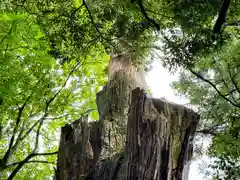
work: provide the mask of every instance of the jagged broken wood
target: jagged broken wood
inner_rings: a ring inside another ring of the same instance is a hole
[[[184,170],[184,166],[190,159],[192,155],[192,141],[197,124],[199,119],[199,115],[191,110],[182,106],[170,103],[162,100],[149,97],[139,87],[132,91],[130,107],[128,109],[126,123],[120,123],[114,119],[109,121],[104,119],[94,122],[88,122],[83,119],[78,120],[73,123],[62,128],[61,138],[55,179],[60,180],[73,180],[92,179],[96,180],[123,179],[131,179],[148,180],[152,179],[165,180],[178,180],[187,179],[188,168]],[[126,141],[123,146],[122,140]],[[117,126],[126,126],[124,128]],[[125,119],[119,118],[123,121]]]

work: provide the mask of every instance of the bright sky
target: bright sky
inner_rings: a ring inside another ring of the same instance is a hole
[[[178,96],[171,87],[170,84],[174,81],[178,79],[178,74],[170,74],[167,70],[163,68],[160,62],[154,61],[152,65],[153,65],[153,69],[146,75],[146,81],[151,90],[153,96],[158,98],[163,97],[172,102],[179,104],[184,104],[188,103],[188,100],[183,98],[183,97]],[[204,157],[192,163],[190,167],[189,180],[204,180],[204,178],[202,174],[200,174],[200,171],[199,166],[203,160],[204,161],[207,157]]]

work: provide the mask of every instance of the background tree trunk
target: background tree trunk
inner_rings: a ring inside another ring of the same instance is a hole
[[[131,63],[131,59],[124,55],[113,57],[109,65],[109,81],[102,91],[97,94],[97,102],[100,118],[97,122],[88,122],[82,118],[69,125],[62,128],[61,138],[55,179],[60,180],[71,180],[94,179],[98,180],[121,179],[139,179],[146,180],[150,179],[169,180],[180,180],[188,174],[188,168],[184,170],[185,174],[183,177],[183,170],[184,166],[190,159],[192,155],[192,142],[195,130],[200,116],[191,110],[179,105],[162,100],[148,97],[144,91],[145,83],[143,76],[137,68]]]

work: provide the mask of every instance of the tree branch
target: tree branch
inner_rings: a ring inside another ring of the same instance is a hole
[[[57,96],[63,89],[65,86],[67,82],[71,76],[78,68],[80,64],[80,62],[78,62],[73,68],[69,74],[61,88],[57,93],[52,96],[52,98],[50,98],[50,100],[46,103],[46,107],[45,112],[46,110],[46,108],[47,110],[50,104]]]
[[[200,133],[208,135],[216,136],[217,134],[217,132],[212,131],[209,129],[204,129],[200,130],[197,130],[196,133]]]
[[[224,78],[223,76],[221,79],[226,88],[228,89],[229,93],[224,95],[225,96],[231,96],[231,98],[235,101],[233,102],[237,102],[233,94],[229,92],[231,92],[235,92],[231,90],[231,91],[230,90],[230,88]]]
[[[50,100],[46,102],[46,105],[43,116],[33,124],[23,136],[19,137],[18,143],[19,142],[20,142],[26,138],[39,123],[39,127],[38,130],[39,132],[41,127],[43,123],[43,122],[46,118],[48,114],[47,115],[48,109],[50,105],[61,91],[62,91],[65,86],[67,82],[71,76],[78,68],[80,64],[80,62],[77,62],[76,64],[71,71],[65,81],[60,90],[49,99]],[[18,144],[15,143],[13,147],[13,148],[17,148],[16,147]]]
[[[78,10],[82,8],[84,5],[84,3],[82,3],[79,7],[74,10],[73,11],[70,16],[70,18],[72,18]]]
[[[232,20],[234,21],[228,21],[224,23],[224,26],[240,26],[240,20],[234,20],[236,21]]]
[[[2,43],[7,37],[7,36],[11,34],[12,30],[12,28],[14,21],[13,21],[9,30],[7,34],[1,39],[0,44],[2,44]]]
[[[143,5],[142,0],[138,0],[137,3],[139,7],[141,12],[147,20],[155,26],[158,31],[160,30],[160,26],[157,24],[159,23],[157,23],[152,19],[149,17]]]
[[[226,17],[228,9],[230,4],[230,0],[223,0],[223,1],[218,17],[213,29],[213,33],[216,34],[220,34],[221,30],[221,29],[223,25],[226,21]]]
[[[20,139],[20,141],[24,140],[31,132],[37,125],[38,124],[43,120],[43,117],[42,117],[32,125],[28,130]]]
[[[189,71],[197,77],[210,85],[215,89],[219,96],[220,96],[234,106],[240,108],[240,104],[237,104],[232,101],[224,95],[219,91],[215,84],[214,84],[210,81],[207,79],[206,79],[202,76],[196,72],[194,71],[190,68],[189,67]]]
[[[89,15],[91,21],[96,30],[99,34],[101,37],[102,38],[110,44],[114,49],[115,51],[116,49],[116,47],[110,42],[111,40],[104,37],[99,29],[97,25],[94,21],[93,17],[90,10],[87,5],[85,0],[83,0],[83,3],[82,3],[85,7]]]
[[[40,130],[43,124],[43,119],[40,123],[36,133],[35,144],[35,146],[33,150],[33,153],[36,153],[38,146],[39,140]]]
[[[24,120],[24,121],[21,128],[20,133],[19,131],[18,137],[15,143],[12,147],[12,152],[15,152],[17,148],[19,143],[20,143],[20,139],[24,131],[26,123],[26,120]]]
[[[198,133],[200,133],[210,135],[216,136],[217,135],[223,130],[224,130],[223,124],[219,125],[217,125],[203,129],[195,131]]]
[[[228,65],[228,72],[232,82],[240,96],[240,87],[238,87],[238,85],[233,76],[229,67]]]
[[[238,90],[236,89],[232,89],[229,93],[224,95],[224,96],[228,96],[232,94],[234,92]]]
[[[38,156],[46,156],[58,154],[58,151],[50,153],[32,153],[26,157],[23,161],[19,162],[17,166],[12,172],[8,178],[8,180],[12,180],[22,167],[22,166],[28,162],[31,158]]]
[[[10,154],[12,150],[12,149],[16,149],[19,143],[27,137],[38,124],[39,124],[37,131],[35,143],[35,146],[32,153],[35,153],[38,147],[39,138],[40,130],[45,119],[47,115],[48,109],[50,105],[60,92],[62,91],[70,77],[76,70],[80,64],[80,62],[78,62],[73,68],[66,79],[60,90],[49,99],[50,100],[46,102],[46,105],[44,113],[42,117],[30,127],[30,128],[23,136],[19,136],[18,141],[13,145],[14,138],[11,145],[11,146],[6,154]],[[6,156],[3,162],[7,163],[7,159],[6,158],[10,155],[6,155]],[[16,134],[15,132],[14,136],[15,138],[15,134]],[[25,105],[24,106],[21,107],[25,107]],[[24,109],[20,108],[21,109],[23,110]],[[26,102],[27,102],[26,100],[25,104]],[[30,96],[29,97],[30,99]]]
[[[13,132],[10,142],[8,149],[3,158],[3,162],[6,163],[7,163],[8,160],[11,155],[12,151],[12,147],[14,142],[18,127],[21,120],[22,113],[26,105],[28,100],[30,99],[31,95],[25,100],[25,101],[23,105],[19,108],[18,116],[17,117],[15,126]],[[17,141],[16,143],[18,143]]]

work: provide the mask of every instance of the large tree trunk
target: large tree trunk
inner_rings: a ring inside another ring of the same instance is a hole
[[[125,55],[119,55],[111,60],[109,68],[109,81],[102,91],[97,94],[97,104],[100,117],[99,121],[89,123],[82,118],[69,125],[62,128],[61,138],[55,179],[60,180],[72,180],[93,179],[97,180],[122,179],[132,179],[149,180],[153,179],[166,180],[178,180],[187,179],[189,165],[184,170],[184,165],[188,163],[192,155],[192,141],[197,124],[200,116],[188,108],[162,100],[148,97],[144,91],[145,83],[143,76],[140,71],[131,64],[131,60]]]

